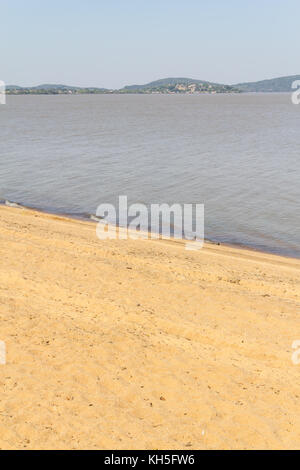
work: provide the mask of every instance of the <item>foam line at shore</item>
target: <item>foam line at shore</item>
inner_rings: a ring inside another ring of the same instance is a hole
[[[105,220],[100,218],[94,214],[84,213],[65,213],[60,211],[52,210],[46,210],[41,208],[35,207],[30,207],[21,203],[16,202],[5,199],[0,199],[0,206],[5,205],[3,206],[11,207],[17,209],[22,209],[30,211],[34,211],[41,214],[45,214],[70,220],[79,220],[87,223],[92,222],[93,224],[98,223]],[[289,259],[299,259],[299,256],[288,255],[281,253],[279,249],[278,252],[272,251],[261,247],[249,246],[245,244],[216,240],[205,237],[205,243],[208,244],[220,246],[230,247],[251,252],[277,256]],[[165,237],[159,239],[163,240],[177,243],[181,241],[171,236],[169,239],[163,238]],[[186,243],[187,240],[184,237],[182,243]],[[122,231],[124,227],[117,225]]]

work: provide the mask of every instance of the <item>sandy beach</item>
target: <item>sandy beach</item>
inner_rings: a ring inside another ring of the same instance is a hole
[[[20,209],[0,207],[0,340],[6,343],[7,363],[0,366],[0,449],[297,449],[300,441],[299,401],[300,397],[300,367],[292,363],[292,343],[300,338],[300,261],[243,249],[207,244],[201,251],[187,252],[182,242],[155,240],[100,241],[96,238],[96,224]]]

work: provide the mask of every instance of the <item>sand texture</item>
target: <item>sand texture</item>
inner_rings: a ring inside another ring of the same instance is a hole
[[[170,241],[99,241],[96,236],[96,225],[21,209],[0,207],[0,339],[6,343],[7,363],[0,366],[0,449],[295,449],[300,447],[300,367],[292,363],[292,342],[300,338],[300,261],[230,247],[208,244],[199,252],[185,251],[183,243]]]

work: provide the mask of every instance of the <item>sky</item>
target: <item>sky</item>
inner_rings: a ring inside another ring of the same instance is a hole
[[[173,77],[185,77],[229,84],[300,74],[299,52],[300,26],[300,0],[92,0],[0,0],[1,23],[0,28],[0,79],[9,84],[29,86],[45,83],[56,83],[80,86],[93,86],[109,88],[119,88],[131,84],[143,84],[160,78]]]

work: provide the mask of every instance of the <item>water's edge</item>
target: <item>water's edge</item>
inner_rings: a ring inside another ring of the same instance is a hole
[[[91,222],[96,224],[100,222],[101,218],[96,216],[95,214],[83,213],[74,213],[59,211],[54,208],[49,209],[49,208],[46,209],[41,207],[31,206],[25,205],[19,202],[12,201],[5,199],[0,199],[0,206],[11,207],[17,209],[30,210],[42,213],[43,214],[55,215],[79,221],[87,222]],[[229,240],[222,241],[215,239],[212,237],[205,237],[204,241],[214,245],[223,246],[256,252],[257,253],[268,254],[289,259],[300,259],[300,256],[296,255],[288,255],[283,252],[279,249],[275,251],[264,247],[248,245],[241,243],[234,242]],[[176,238],[170,237],[171,240]],[[117,225],[117,227],[121,225]]]

